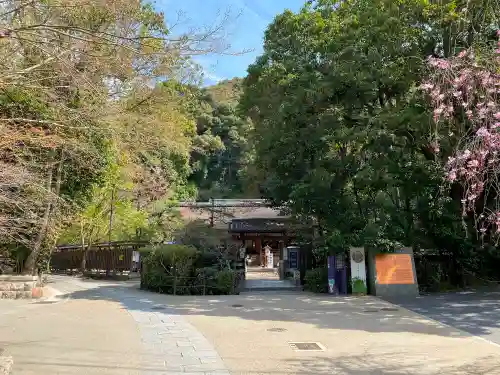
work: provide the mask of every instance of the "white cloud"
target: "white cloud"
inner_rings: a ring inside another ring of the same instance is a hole
[[[204,78],[206,78],[212,81],[217,82],[221,81],[225,79],[224,77],[221,77],[215,74],[210,72],[204,71]]]

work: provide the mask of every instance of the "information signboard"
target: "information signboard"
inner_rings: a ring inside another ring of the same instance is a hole
[[[413,284],[415,283],[413,267],[411,257],[409,254],[377,254],[375,257],[375,262],[377,278],[377,284],[394,285]]]

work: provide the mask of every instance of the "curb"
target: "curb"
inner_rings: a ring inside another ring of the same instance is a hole
[[[0,357],[0,375],[7,375],[11,374],[12,369],[13,365],[13,361],[12,357]]]
[[[50,294],[47,296],[46,297],[44,292],[44,296],[39,300],[48,301],[58,301],[62,299],[60,298],[59,297],[64,294],[60,291],[50,286],[46,286],[42,288],[49,292],[48,294]]]
[[[392,303],[381,298],[376,296],[371,296],[377,299],[398,309],[417,316],[423,319],[428,321],[433,322],[444,327],[460,332],[469,337],[489,344],[496,347],[500,348],[500,344],[494,342],[480,336],[475,335],[471,333],[450,325],[442,322],[430,317],[409,309],[397,304]]]

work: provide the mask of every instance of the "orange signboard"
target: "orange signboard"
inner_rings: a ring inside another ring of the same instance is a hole
[[[414,284],[414,275],[411,257],[409,254],[377,254],[375,257],[375,262],[378,284],[394,285],[395,284],[399,285],[404,284]]]

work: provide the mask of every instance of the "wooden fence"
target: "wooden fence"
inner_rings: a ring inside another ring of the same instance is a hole
[[[139,248],[144,247],[148,243],[140,242],[113,242],[111,243],[102,243],[96,244],[89,249],[82,249],[81,245],[66,245],[58,246],[53,252],[51,256],[50,268],[54,272],[77,272],[81,271],[83,257],[86,256],[86,261],[84,273],[103,274],[108,275],[122,273],[139,272],[140,260],[133,255]]]

